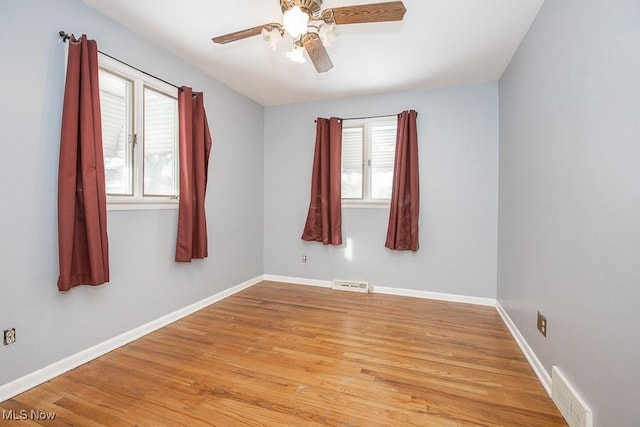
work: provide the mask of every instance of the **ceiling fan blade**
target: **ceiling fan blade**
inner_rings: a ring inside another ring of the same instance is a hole
[[[260,34],[263,28],[270,32],[274,28],[279,28],[281,24],[266,24],[224,35],[212,38],[212,42],[219,44],[224,44],[235,41],[255,36]]]
[[[343,24],[369,23],[376,22],[399,21],[403,19],[406,9],[402,1],[389,2],[351,6],[342,7],[327,9],[323,11],[322,16],[323,20],[328,23]]]
[[[313,33],[308,33],[303,38],[303,43],[306,50],[318,73],[323,73],[328,71],[333,68],[333,64],[321,40],[317,34]]]

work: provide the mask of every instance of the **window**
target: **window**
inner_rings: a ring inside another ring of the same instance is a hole
[[[99,59],[99,78],[106,188],[109,209],[131,209],[134,204],[137,208],[177,208],[178,187],[178,140],[177,89],[100,54]]]
[[[343,204],[363,205],[388,204],[391,197],[395,154],[397,121],[395,115],[381,118],[362,120],[347,120],[343,121],[342,146],[342,194]]]

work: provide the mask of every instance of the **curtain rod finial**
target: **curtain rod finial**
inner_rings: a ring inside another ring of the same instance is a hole
[[[63,42],[67,42],[66,41],[71,38],[70,37],[65,31],[61,30],[58,34],[63,40]]]

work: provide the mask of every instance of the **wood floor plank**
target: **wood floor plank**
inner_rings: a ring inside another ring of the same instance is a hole
[[[264,281],[1,404],[0,411],[36,410],[56,413],[55,421],[8,421],[8,425],[209,426],[566,426],[494,308],[388,295],[349,293],[320,288]]]

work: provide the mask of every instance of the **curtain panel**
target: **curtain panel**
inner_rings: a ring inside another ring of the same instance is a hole
[[[202,259],[208,257],[208,244],[205,205],[205,199],[208,175],[208,165],[212,142],[204,106],[203,93],[193,93],[192,88],[182,87],[179,92],[178,97],[179,129],[179,166],[180,192],[175,262],[189,262],[193,259]]]
[[[342,120],[337,118],[317,118],[317,124],[316,141],[312,173],[311,196],[306,222],[302,236],[302,240],[321,242],[326,245],[342,245],[341,210],[341,167],[342,145]]]
[[[60,291],[66,291],[78,285],[100,285],[109,281],[109,261],[106,216],[106,198],[98,76],[97,43],[84,35],[78,40],[72,36],[69,40],[68,62],[63,105],[58,176],[58,224],[59,270],[58,287]]]
[[[403,111],[398,117],[396,150],[395,154],[394,173],[388,228],[385,246],[393,250],[406,250],[417,251],[419,247],[418,218],[419,210],[419,186],[417,120],[417,111]]]

